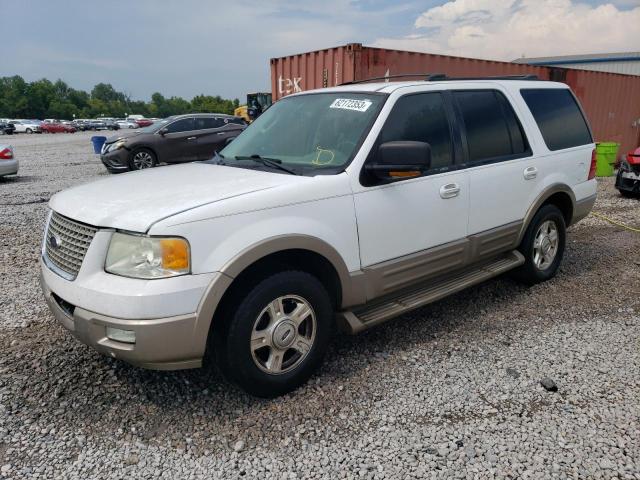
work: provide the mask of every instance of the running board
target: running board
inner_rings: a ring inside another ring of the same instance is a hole
[[[355,334],[391,319],[406,312],[426,305],[508,271],[523,264],[525,260],[522,254],[515,250],[488,262],[468,269],[457,274],[435,282],[431,282],[410,290],[404,290],[380,300],[376,299],[369,304],[347,311],[340,312],[344,325],[349,333]]]

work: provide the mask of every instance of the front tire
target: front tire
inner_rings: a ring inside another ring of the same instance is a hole
[[[27,134],[32,134],[33,132],[34,131],[30,128],[27,128],[26,131]]]
[[[157,160],[156,156],[154,152],[148,149],[141,148],[133,151],[130,156],[129,165],[130,170],[140,170],[155,167],[157,164]]]
[[[549,204],[540,208],[532,220],[518,249],[525,258],[525,263],[514,271],[514,275],[519,281],[531,285],[549,280],[556,275],[563,256],[566,240],[566,226],[563,214],[556,206]]]
[[[293,390],[305,383],[322,363],[334,325],[332,301],[322,283],[312,275],[299,271],[283,271],[264,278],[252,287],[244,289],[232,298],[226,306],[222,328],[215,332],[215,350],[217,362],[224,376],[246,392],[259,397],[268,398],[275,397]]]

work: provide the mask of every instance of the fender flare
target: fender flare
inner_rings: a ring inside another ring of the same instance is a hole
[[[571,201],[572,209],[572,218],[574,215],[576,204],[575,195],[572,190],[568,185],[560,183],[556,183],[548,186],[539,194],[529,208],[526,213],[517,239],[516,246],[520,244],[525,233],[534,216],[543,204],[553,195],[559,193],[563,193],[568,195]],[[566,224],[568,226],[573,223],[573,218]]]
[[[326,242],[318,238],[301,234],[277,236],[265,239],[244,249],[227,262],[220,270],[209,285],[198,307],[197,320],[194,332],[194,342],[198,344],[203,356],[211,324],[218,306],[236,277],[255,262],[272,254],[288,250],[307,250],[322,256],[332,265],[338,276],[342,293],[342,306],[361,304],[366,301],[364,275],[360,272],[354,274],[350,273],[343,259],[336,249]]]

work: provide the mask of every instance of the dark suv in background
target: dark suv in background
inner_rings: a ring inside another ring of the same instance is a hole
[[[221,114],[185,114],[171,117],[158,121],[147,127],[122,133],[107,139],[101,151],[101,160],[109,172],[114,173],[153,167],[161,163],[178,163],[209,159],[232,139],[238,136],[246,127],[246,122],[242,118]]]

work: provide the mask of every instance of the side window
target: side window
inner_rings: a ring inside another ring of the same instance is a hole
[[[215,117],[195,117],[195,130],[212,129],[223,127],[224,123],[222,119]]]
[[[469,161],[475,163],[497,158],[525,154],[529,149],[521,126],[510,104],[501,93],[493,90],[484,91],[456,91],[454,95],[464,122],[468,149]]]
[[[185,118],[176,121],[172,123],[166,127],[168,133],[175,133],[189,131],[194,130],[194,118]]]
[[[521,94],[532,114],[542,134],[544,140],[549,150],[557,150],[594,143],[585,119],[574,97],[568,89],[522,89]]]
[[[378,144],[387,142],[404,140],[426,142],[431,145],[431,170],[443,169],[452,165],[453,161],[451,132],[441,93],[429,93],[408,95],[398,99],[385,123],[378,140]]]

